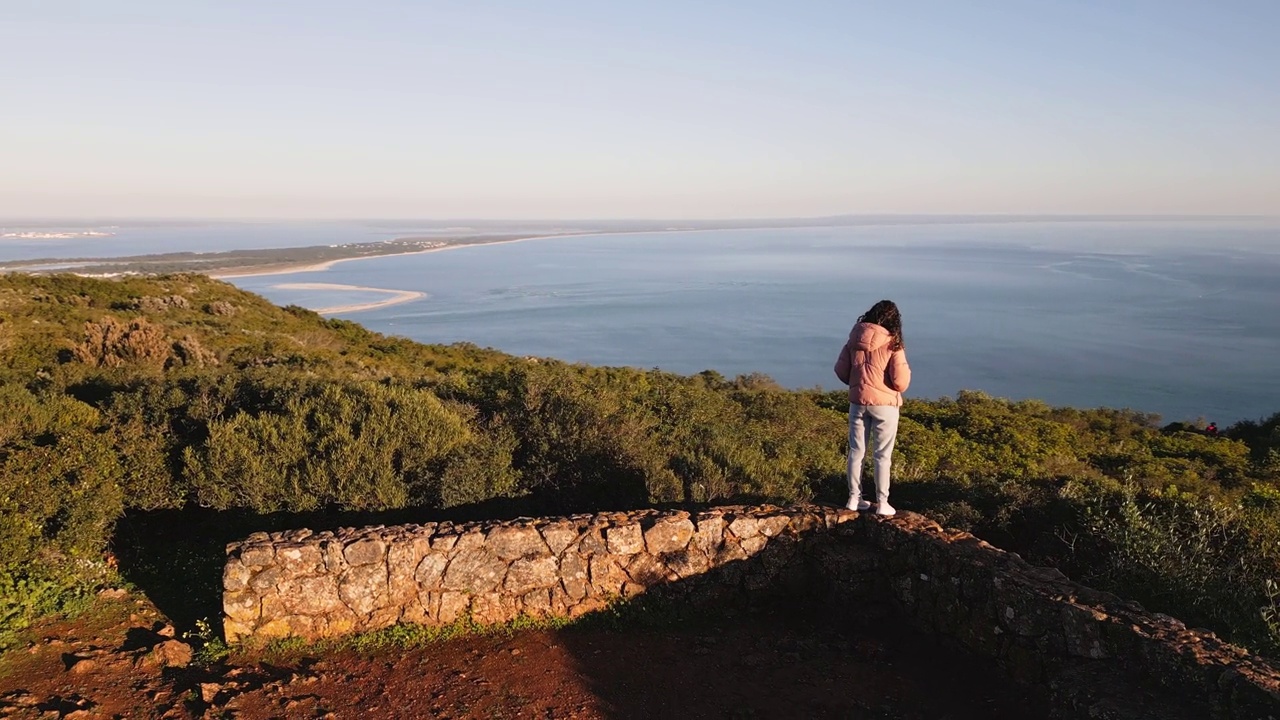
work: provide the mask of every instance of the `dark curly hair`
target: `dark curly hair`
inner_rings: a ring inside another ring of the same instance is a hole
[[[875,304],[865,313],[858,318],[858,322],[873,323],[885,328],[892,335],[891,344],[891,350],[899,350],[905,347],[903,338],[901,316],[898,308],[895,303],[889,300],[881,300]]]

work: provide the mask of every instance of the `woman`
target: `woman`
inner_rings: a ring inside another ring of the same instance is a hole
[[[858,318],[836,362],[835,371],[840,380],[849,386],[849,448],[847,470],[849,497],[846,507],[851,510],[865,511],[874,507],[877,515],[892,516],[896,511],[889,503],[890,468],[903,392],[907,390],[912,375],[906,358],[899,310],[893,302],[883,299]],[[869,436],[874,436],[874,477],[876,492],[876,504],[862,499],[861,484],[862,468]]]

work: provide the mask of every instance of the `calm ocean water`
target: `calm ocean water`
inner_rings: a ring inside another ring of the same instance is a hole
[[[280,284],[324,282],[427,292],[422,300],[344,316],[377,330],[426,342],[468,341],[520,355],[548,356],[594,364],[657,367],[686,374],[712,368],[728,376],[759,370],[788,387],[838,387],[831,366],[855,317],[879,298],[892,298],[902,308],[908,355],[916,377],[908,396],[937,397],[972,388],[1008,398],[1037,398],[1059,405],[1128,407],[1162,414],[1167,420],[1204,418],[1223,423],[1280,412],[1280,223],[1260,222],[1042,223],[884,226],[656,233],[565,237],[341,263],[326,271],[236,279],[235,284],[279,302],[328,307],[373,299],[368,294],[278,289]]]

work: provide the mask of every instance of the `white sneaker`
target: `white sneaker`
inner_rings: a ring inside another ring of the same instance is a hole
[[[876,509],[876,515],[886,517],[892,516],[896,514],[896,509],[891,506],[887,501],[879,504]]]
[[[859,512],[864,512],[872,508],[872,504],[865,500],[860,499],[855,502],[851,499],[846,505],[846,509],[851,510],[855,510]]]

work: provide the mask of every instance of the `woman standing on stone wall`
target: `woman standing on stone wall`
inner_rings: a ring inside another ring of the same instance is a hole
[[[912,374],[906,358],[899,310],[893,302],[883,299],[859,317],[837,359],[834,371],[841,381],[849,386],[849,446],[847,470],[849,497],[846,508],[863,512],[874,507],[877,515],[890,516],[897,512],[889,503],[890,469],[903,395],[909,385]],[[874,441],[874,477],[877,501],[873,504],[862,498],[862,467],[868,443]]]

